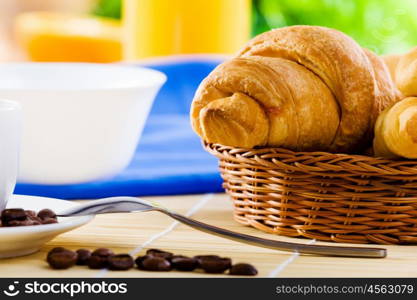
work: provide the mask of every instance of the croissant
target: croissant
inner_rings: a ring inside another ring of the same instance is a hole
[[[294,26],[273,30],[257,36],[246,45],[236,57],[220,65],[200,84],[193,101],[191,109],[192,128],[206,141],[230,146],[251,148],[257,146],[283,147],[299,151],[306,150],[318,150],[351,152],[365,146],[373,132],[374,124],[380,112],[397,101],[398,93],[392,81],[388,70],[383,61],[369,50],[363,49],[349,37],[336,30],[315,26]]]
[[[417,47],[402,56],[398,56],[394,71],[395,81],[402,94],[407,97],[386,110],[379,116],[375,126],[375,135],[373,147],[375,155],[390,158],[402,157],[409,158],[417,158]]]
[[[398,60],[395,70],[395,82],[398,88],[402,93],[405,97],[413,96],[417,96],[417,46],[407,53],[401,56]]]
[[[391,158],[401,157],[412,158],[417,158],[417,97],[408,97],[397,103],[390,108],[386,109],[378,118],[375,127],[374,152],[376,156]]]
[[[403,98],[403,96],[396,86],[392,79],[389,68],[378,56],[369,50],[364,48],[364,50],[373,67],[374,71],[374,75],[376,80],[376,84],[374,106],[372,110],[371,117],[371,125],[373,126],[376,122],[378,117],[386,108],[391,106],[398,101]],[[370,128],[373,130],[374,126]]]
[[[388,68],[392,79],[395,80],[396,67],[397,67],[401,55],[393,54],[388,54],[390,55],[385,55],[381,56],[382,59]]]

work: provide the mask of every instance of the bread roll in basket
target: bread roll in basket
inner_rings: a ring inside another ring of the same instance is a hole
[[[390,71],[382,59],[370,51],[362,48],[348,36],[336,30],[314,26],[293,26],[273,30],[257,36],[246,45],[237,56],[218,66],[201,84],[192,103],[191,113],[192,127],[203,140],[207,150],[220,159],[220,168],[226,191],[232,199],[235,207],[234,216],[238,222],[272,233],[296,237],[301,236],[314,239],[339,242],[395,244],[404,243],[417,243],[417,163],[412,160],[396,160],[362,155],[371,152],[375,124],[381,112],[397,103],[402,97],[391,77]]]

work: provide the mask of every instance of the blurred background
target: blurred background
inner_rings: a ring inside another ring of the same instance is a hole
[[[139,59],[176,54],[205,53],[232,54],[238,49],[252,36],[273,28],[297,24],[321,25],[336,28],[350,35],[363,46],[371,49],[379,54],[398,53],[406,51],[417,44],[417,19],[415,15],[417,8],[417,0],[353,0],[349,1],[337,0],[179,0],[172,1],[164,0],[0,0],[0,61],[17,61],[22,60],[45,61],[75,61],[108,62]]]
[[[125,61],[155,69],[166,74],[168,79],[155,99],[143,133],[131,164],[117,176],[96,182],[71,185],[40,185],[18,183],[16,193],[71,199],[96,198],[121,195],[150,195],[222,192],[222,180],[219,175],[216,159],[203,150],[200,139],[190,128],[189,110],[195,91],[202,80],[228,55],[235,53],[253,36],[273,28],[297,24],[321,25],[336,28],[348,34],[363,46],[369,48],[379,54],[402,53],[417,45],[417,0],[196,0],[0,0],[0,61],[116,62]]]

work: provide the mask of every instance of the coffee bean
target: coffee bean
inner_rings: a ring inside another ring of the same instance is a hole
[[[49,256],[53,253],[65,251],[69,250],[63,247],[55,247],[49,251],[47,255],[47,260]]]
[[[113,251],[107,248],[99,248],[92,252],[90,257],[87,261],[87,264],[89,268],[94,269],[99,269],[106,268],[108,265],[108,258],[113,255],[115,255]]]
[[[173,253],[165,251],[158,249],[151,249],[147,250],[146,254],[149,255],[157,257],[161,257],[166,259],[170,259],[173,255]]]
[[[51,253],[57,252],[61,252],[67,250],[69,250],[63,247],[55,247],[53,248],[49,251],[49,255]]]
[[[221,259],[221,257],[217,255],[198,255],[193,257],[197,260],[198,264],[197,268],[198,267],[200,267],[200,263],[202,260],[213,259]]]
[[[37,216],[41,219],[43,220],[44,219],[50,219],[48,218],[56,219],[56,216],[55,212],[50,209],[42,209],[42,210],[38,212]]]
[[[87,262],[91,255],[91,251],[90,251],[86,249],[78,249],[76,252],[78,256],[77,255],[77,259],[76,264],[79,265],[87,265]]]
[[[231,259],[229,258],[223,258],[210,255],[211,256],[199,256],[198,261],[199,267],[205,271],[207,273],[222,273],[231,267]]]
[[[135,263],[139,269],[142,269],[143,268],[142,263],[144,260],[152,256],[146,255],[143,256],[139,256],[135,259]]]
[[[14,208],[10,209],[6,209],[2,211],[1,216],[1,226],[10,226],[8,227],[17,226],[31,226],[36,225],[57,223],[56,215],[53,211],[49,209],[45,209],[41,210],[38,214],[32,210],[25,210],[18,208]]]
[[[77,258],[77,254],[75,252],[68,250],[64,249],[66,250],[56,251],[48,254],[47,259],[48,264],[54,269],[66,269],[73,266],[76,262]]]
[[[27,217],[32,218],[38,218],[36,212],[32,210],[25,210],[25,212],[27,216]]]
[[[47,260],[51,267],[55,269],[65,269],[75,265],[87,265],[92,269],[98,269],[107,268],[111,270],[127,270],[133,267],[135,263],[139,269],[149,271],[169,271],[173,269],[180,271],[192,271],[197,268],[201,268],[207,273],[222,273],[229,269],[229,275],[240,275],[253,276],[258,274],[257,269],[252,265],[245,263],[239,263],[232,266],[232,262],[230,258],[213,255],[200,255],[193,257],[189,257],[181,255],[174,255],[170,252],[157,249],[149,249],[144,256],[138,256],[135,260],[128,254],[119,254],[115,255],[113,251],[107,248],[98,248],[91,253],[88,249],[79,249],[75,252],[69,250],[62,247],[55,247],[48,252]],[[12,220],[8,223],[23,223],[29,221],[33,222],[34,216],[34,212],[28,211],[26,214],[30,220]]]
[[[49,209],[42,209],[42,210],[38,212],[37,216],[41,221],[42,224],[51,224],[58,223],[57,217],[55,213],[55,212]]]
[[[198,255],[193,257],[199,262],[204,259],[220,259],[221,257],[217,255]]]
[[[114,253],[112,250],[111,250],[107,248],[97,248],[97,249],[93,251],[91,255],[93,256],[108,257],[115,254]]]
[[[25,212],[27,216],[27,220],[30,220],[34,222],[38,225],[43,223],[41,218],[39,218],[36,214],[36,212],[30,210],[26,210]]]
[[[28,226],[35,225],[40,225],[40,223],[35,221],[29,220],[25,220],[21,221],[17,220],[13,220],[8,222],[8,227]]]
[[[250,264],[244,263],[239,263],[232,266],[229,272],[230,275],[238,275],[253,276],[258,274],[258,272],[256,268]]]
[[[196,269],[198,265],[198,263],[197,259],[179,255],[178,255],[171,257],[170,261],[173,268],[180,271],[192,271]]]
[[[27,216],[26,212],[22,209],[18,208],[13,208],[11,209],[6,209],[2,211],[1,216],[2,225],[5,226],[14,226],[9,223],[12,221],[22,221],[27,220]]]
[[[103,257],[96,255],[92,255],[88,258],[87,262],[87,266],[92,269],[100,269],[107,268],[108,264],[108,257]]]
[[[116,255],[110,256],[108,259],[108,268],[111,270],[127,270],[133,267],[134,263],[134,261],[132,257],[128,254],[118,254]]]
[[[45,218],[47,219],[43,219],[41,222],[41,224],[45,224],[43,225],[49,224],[53,224],[58,223],[58,220],[53,218]]]
[[[152,271],[169,271],[171,270],[171,266],[170,262],[166,259],[162,257],[159,257],[146,255],[146,257],[139,259],[139,263],[137,262],[138,267],[143,270]]]

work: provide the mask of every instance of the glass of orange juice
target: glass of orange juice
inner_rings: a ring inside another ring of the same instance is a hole
[[[248,40],[250,33],[250,22],[251,0],[136,0],[124,0],[123,4],[124,48],[124,59],[133,60],[147,57],[195,53],[207,53],[230,54],[236,52]]]

